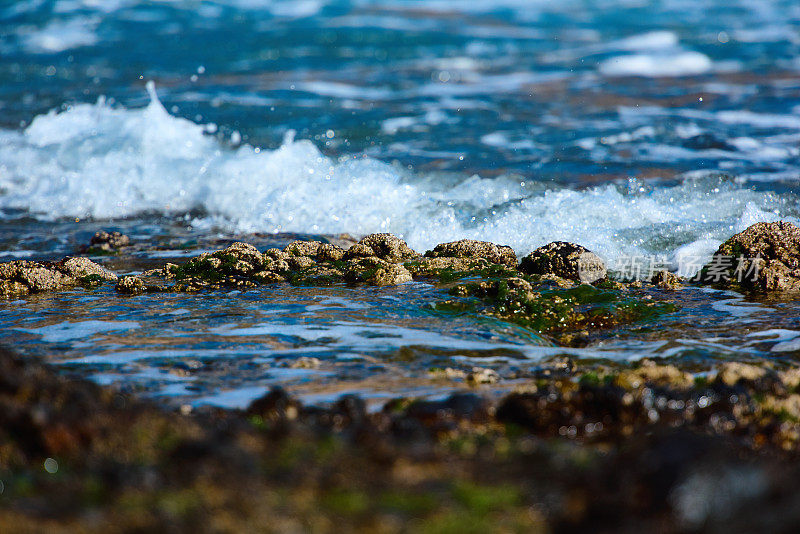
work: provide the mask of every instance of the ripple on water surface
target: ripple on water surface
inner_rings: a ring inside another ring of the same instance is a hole
[[[434,313],[429,303],[444,296],[442,290],[418,281],[393,288],[307,288],[278,285],[245,292],[212,292],[197,294],[160,294],[121,298],[109,289],[34,296],[24,300],[0,304],[0,328],[9,333],[5,341],[23,353],[39,355],[102,383],[157,397],[172,405],[185,403],[241,407],[277,384],[311,402],[326,402],[346,393],[359,393],[375,403],[396,396],[433,396],[468,387],[461,379],[449,380],[430,374],[430,369],[486,367],[499,371],[501,381],[483,389],[496,392],[511,389],[545,361],[558,355],[587,360],[629,361],[651,356],[704,365],[723,359],[790,357],[800,353],[800,332],[792,328],[800,313],[790,302],[749,303],[733,292],[687,289],[672,294],[681,311],[662,317],[659,324],[640,324],[585,348],[561,348],[519,327],[485,317]]]

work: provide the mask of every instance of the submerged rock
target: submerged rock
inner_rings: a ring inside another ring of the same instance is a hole
[[[436,308],[448,313],[469,311],[481,313],[523,326],[538,333],[556,337],[559,344],[579,347],[587,343],[590,335],[623,325],[652,318],[675,310],[672,303],[660,302],[633,294],[629,291],[585,284],[564,288],[555,281],[545,277],[529,276],[509,276],[462,284],[452,287],[450,293],[458,297],[472,297],[479,299],[477,303],[466,300],[455,300],[442,302]]]
[[[437,258],[441,257],[458,258],[468,258],[474,260],[483,259],[491,263],[504,265],[508,267],[515,268],[517,264],[517,259],[514,251],[510,246],[499,245],[489,242],[466,239],[458,241],[440,244],[431,251],[426,252],[427,257]]]
[[[660,270],[653,275],[650,281],[652,284],[663,290],[676,290],[681,288],[683,279],[679,276],[666,270]]]
[[[587,283],[593,283],[605,278],[607,273],[606,265],[601,258],[584,247],[576,244],[565,242],[553,242],[537,249],[523,259],[519,267],[520,271],[528,274],[543,275],[552,275],[578,282]]]
[[[710,262],[701,269],[696,278],[702,283],[758,291],[800,291],[800,229],[792,223],[783,221],[770,223],[757,223],[724,242],[715,253]]]
[[[58,262],[42,262],[19,260],[10,262],[0,263],[0,297],[6,298],[36,292],[64,289],[80,285],[88,287],[96,287],[104,281],[115,281],[117,276],[101,266],[85,258],[67,257]]]

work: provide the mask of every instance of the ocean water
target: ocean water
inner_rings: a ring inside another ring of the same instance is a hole
[[[570,240],[596,251],[615,270],[632,257],[657,257],[689,275],[724,239],[757,221],[800,220],[800,4],[789,0],[594,0],[479,0],[463,3],[428,0],[32,0],[0,4],[0,260],[59,257],[75,252],[98,229],[123,230],[137,242],[162,244],[140,260],[184,258],[212,239],[253,238],[279,245],[296,236],[394,232],[420,252],[444,241],[468,237],[512,245],[520,256],[552,240]],[[0,305],[0,325],[9,344],[79,367],[99,380],[171,398],[234,405],[274,383],[287,383],[317,401],[348,387],[378,397],[393,392],[445,391],[446,385],[411,387],[431,364],[538,361],[561,351],[506,325],[469,320],[452,330],[419,309],[435,288],[414,284],[375,295],[343,289],[315,296],[290,287],[230,298],[248,310],[234,315],[216,296],[167,298],[164,310],[187,310],[183,315],[153,316],[145,298],[123,300],[108,292],[35,298]],[[789,302],[747,303],[737,296],[684,291],[669,341],[641,331],[582,350],[577,356],[628,359],[652,355],[708,358],[789,356],[800,349],[791,333],[795,307]],[[242,363],[211,374],[169,369],[185,360],[232,361]],[[294,369],[289,362],[303,355],[324,360],[318,370]],[[396,353],[412,350],[414,363],[397,364]],[[338,362],[341,354],[357,355],[358,365]],[[335,298],[336,305],[320,305],[315,298]]]

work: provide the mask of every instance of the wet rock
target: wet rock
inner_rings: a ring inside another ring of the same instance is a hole
[[[800,368],[794,367],[789,369],[782,371],[778,373],[779,378],[784,385],[788,390],[797,390],[800,385]]]
[[[756,223],[740,233],[735,235],[722,244],[707,265],[698,273],[697,278],[701,283],[710,284],[756,291],[800,291],[800,229],[792,223],[783,221],[770,223]]]
[[[385,233],[369,234],[352,246],[346,251],[343,257],[346,259],[356,259],[366,257],[376,257],[384,261],[395,263],[418,256],[403,240],[391,234]]]
[[[264,259],[263,267],[265,271],[271,271],[275,273],[284,273],[290,270],[291,268],[290,264],[284,259],[265,256]]]
[[[319,248],[323,243],[319,241],[293,241],[284,248],[284,252],[290,256],[306,256],[311,257],[316,255]]]
[[[26,267],[20,269],[19,276],[20,280],[29,288],[31,292],[38,292],[52,290],[75,284],[76,282],[75,278],[53,269],[37,265]]]
[[[439,368],[428,369],[428,376],[435,379],[460,380],[464,380],[467,376],[467,372],[463,370],[449,367],[443,369]]]
[[[375,253],[373,249],[367,245],[360,243],[356,243],[347,250],[344,256],[345,259],[353,259],[369,257],[375,257]]]
[[[262,283],[274,283],[285,282],[286,278],[276,272],[269,270],[263,270],[253,274],[252,277],[256,280]]]
[[[244,262],[250,265],[251,270],[253,266],[257,267],[263,265],[264,260],[262,254],[252,245],[242,242],[234,242],[226,248],[221,251],[213,253],[213,256],[218,258],[227,259],[226,256],[233,258],[239,262]]]
[[[693,384],[693,376],[689,373],[683,371],[672,365],[660,365],[650,360],[643,360],[639,367],[625,370],[619,373],[614,380],[617,385],[627,388],[637,388],[647,384],[653,384],[684,388],[689,387]]]
[[[395,285],[412,281],[413,279],[412,275],[403,265],[397,264],[390,264],[385,267],[381,267],[376,270],[370,275],[365,277],[366,282],[372,285],[381,286]]]
[[[289,256],[287,253],[282,250],[275,248],[270,248],[265,251],[262,256],[266,258],[270,258],[274,260],[279,260],[286,261]]]
[[[477,259],[482,258],[492,263],[504,265],[511,268],[515,268],[517,264],[517,259],[514,251],[511,247],[477,240],[464,239],[458,241],[440,244],[431,251],[426,252],[427,257],[437,258],[444,257]]]
[[[294,369],[316,369],[321,365],[321,361],[317,358],[303,356],[290,363],[290,367]]]
[[[727,385],[732,386],[737,385],[740,381],[753,382],[761,379],[768,375],[768,370],[758,366],[739,362],[725,362],[720,367],[717,374],[717,379]]]
[[[96,263],[86,258],[78,257],[68,257],[57,263],[56,266],[59,270],[68,274],[76,278],[91,276],[96,276],[105,281],[115,281],[119,278],[113,273]]]
[[[306,269],[316,265],[316,262],[311,258],[307,256],[289,256],[287,263],[290,269],[297,270]]]
[[[82,252],[93,253],[113,253],[126,246],[130,246],[131,242],[128,236],[116,231],[113,232],[99,231],[91,238],[89,246],[82,249]]]
[[[117,292],[125,294],[139,294],[145,292],[147,289],[145,282],[136,276],[126,276],[121,278],[115,287]]]
[[[440,429],[448,428],[457,425],[459,421],[482,422],[488,421],[490,417],[490,406],[486,399],[470,393],[457,393],[443,400],[429,401],[422,400],[413,402],[406,408],[404,415],[410,418],[417,419],[427,426],[431,426]],[[392,409],[392,405],[388,404],[385,409]]]
[[[322,263],[318,264],[313,263],[308,267],[296,272],[289,273],[288,278],[291,283],[295,285],[326,286],[336,283],[340,283],[344,280],[344,275],[342,271],[327,264]]]
[[[368,235],[361,239],[357,245],[361,245],[372,250],[371,254],[385,261],[397,263],[417,256],[419,255],[414,251],[401,239],[389,233],[378,233]]]
[[[537,249],[523,259],[519,267],[522,272],[535,275],[553,275],[577,282],[588,283],[594,283],[606,277],[607,272],[605,264],[601,258],[587,249],[579,245],[566,242],[553,242]]]
[[[284,422],[296,419],[300,413],[302,407],[299,402],[288,394],[283,388],[275,387],[270,390],[266,395],[253,401],[246,410],[247,414],[260,416],[264,421],[279,422]]]
[[[652,284],[663,290],[676,290],[682,288],[682,278],[675,274],[665,270],[660,270],[653,275],[650,281]]]
[[[345,251],[339,247],[331,244],[324,243],[319,246],[317,250],[316,257],[318,261],[325,261],[332,262],[342,260],[345,254]]]
[[[22,260],[0,263],[0,295],[6,298],[16,295],[21,295],[31,292],[38,292],[70,288],[80,284],[89,287],[95,287],[104,281],[113,281],[117,279],[115,275],[101,266],[85,258],[74,258],[68,257],[58,262],[37,262]]]
[[[426,257],[420,259],[407,262],[403,265],[415,276],[438,276],[446,271],[453,272],[466,272],[484,269],[490,265],[486,259],[482,258],[437,257]]]
[[[488,384],[492,384],[498,382],[500,378],[497,372],[491,369],[486,368],[474,367],[466,376],[465,378],[467,382],[473,385]]]

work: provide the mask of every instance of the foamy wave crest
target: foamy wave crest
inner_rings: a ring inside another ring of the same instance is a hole
[[[793,195],[751,191],[731,181],[712,177],[688,178],[679,186],[649,188],[634,181],[627,185],[607,184],[584,190],[550,188],[508,177],[485,179],[475,176],[458,178],[414,175],[394,166],[364,157],[333,159],[326,157],[310,141],[288,139],[275,151],[245,146],[232,150],[208,134],[209,128],[168,114],[150,86],[151,103],[142,109],[115,108],[101,101],[93,105],[84,104],[37,117],[24,131],[0,131],[0,210],[20,210],[45,220],[66,217],[122,218],[149,212],[180,214],[199,209],[207,215],[193,223],[239,231],[363,234],[385,230],[405,237],[414,248],[424,250],[439,242],[468,237],[510,244],[521,254],[552,240],[570,240],[588,246],[613,263],[623,256],[647,254],[685,254],[688,249],[710,255],[715,244],[754,221],[782,219],[797,213],[797,200]]]

